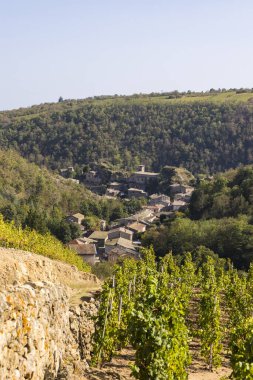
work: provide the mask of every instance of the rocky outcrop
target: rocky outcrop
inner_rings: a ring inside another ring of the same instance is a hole
[[[0,270],[3,275],[0,280],[0,379],[8,380],[25,379],[70,379],[74,376],[82,377],[88,365],[87,361],[90,356],[90,342],[94,327],[93,320],[97,310],[96,302],[89,296],[89,302],[75,299],[75,304],[70,303],[78,288],[79,295],[82,288],[86,295],[90,288],[95,289],[100,285],[95,276],[78,272],[75,268],[43,257],[20,251],[0,249]]]

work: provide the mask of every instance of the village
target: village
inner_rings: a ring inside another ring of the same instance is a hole
[[[109,199],[118,198],[129,200],[136,198],[141,198],[146,200],[144,205],[141,210],[134,214],[114,221],[108,225],[105,220],[100,220],[100,230],[86,231],[82,223],[86,216],[78,212],[66,218],[69,223],[78,224],[82,232],[81,236],[69,242],[68,247],[76,251],[79,256],[86,262],[92,265],[97,263],[106,261],[112,264],[129,257],[136,259],[140,259],[141,240],[141,236],[158,221],[168,218],[172,218],[177,211],[184,211],[188,206],[194,187],[180,183],[174,183],[169,186],[169,195],[153,192],[156,188],[159,173],[145,171],[145,165],[139,165],[136,171],[127,178],[122,177],[116,182],[114,178],[106,184],[105,194],[103,196]],[[88,188],[93,189],[101,186],[103,180],[99,174],[93,170],[86,172],[84,183]],[[62,175],[72,173],[73,168],[67,168]]]

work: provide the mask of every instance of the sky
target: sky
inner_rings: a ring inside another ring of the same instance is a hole
[[[125,94],[192,90],[205,91],[211,88],[253,88],[253,0],[247,0],[35,0],[0,0],[0,110],[25,107],[46,102],[55,102],[61,96],[65,99],[78,99],[96,95]]]

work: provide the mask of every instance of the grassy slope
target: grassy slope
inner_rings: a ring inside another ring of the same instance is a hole
[[[130,96],[106,97],[98,99],[94,98],[89,98],[81,100],[68,100],[58,103],[46,103],[26,108],[21,108],[17,110],[5,111],[0,112],[0,120],[3,121],[9,119],[19,121],[26,119],[34,118],[50,112],[58,112],[70,110],[73,111],[80,109],[85,105],[90,104],[94,105],[109,106],[112,104],[134,104],[138,105],[145,104],[165,104],[169,105],[178,104],[186,104],[200,102],[202,103],[209,102],[218,104],[223,103],[253,103],[253,93],[240,93],[238,94],[234,91],[229,92],[186,95],[182,96],[181,98],[171,99],[166,95],[156,96],[149,95],[139,96]]]

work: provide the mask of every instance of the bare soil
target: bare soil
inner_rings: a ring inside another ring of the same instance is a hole
[[[97,380],[101,379],[106,380],[133,380],[133,377],[131,377],[131,365],[134,364],[134,352],[131,347],[124,349],[113,358],[112,362],[105,365],[103,369],[89,369],[87,375],[82,380]],[[218,380],[222,377],[231,375],[231,370],[229,367],[229,362],[228,358],[224,356],[223,359],[222,366],[218,369],[211,372],[207,369],[207,367],[203,361],[198,355],[199,349],[196,345],[194,349],[192,346],[192,355],[193,359],[188,371],[189,375],[189,380]]]

